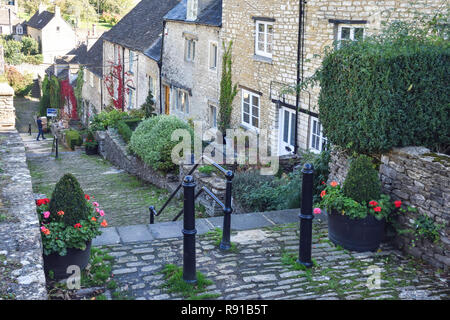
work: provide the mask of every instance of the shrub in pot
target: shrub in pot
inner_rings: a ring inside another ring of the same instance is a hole
[[[99,209],[99,205],[96,201],[91,202],[91,197],[84,194],[78,182],[74,176],[70,174],[66,174],[57,183],[50,199],[46,198],[36,201],[43,246],[44,270],[47,276],[51,270],[55,279],[63,279],[68,277],[73,271],[67,274],[67,269],[69,266],[76,265],[82,270],[86,267],[89,259],[91,243],[92,239],[101,234],[100,227],[106,227],[107,223],[104,217],[104,211]]]
[[[87,155],[92,155],[97,154],[98,150],[98,143],[95,139],[94,135],[93,135],[92,131],[88,131],[88,132],[85,143],[85,151]]]
[[[322,191],[321,195],[322,199],[319,206],[327,209],[328,215],[328,226],[329,238],[332,242],[345,248],[346,249],[360,252],[367,251],[373,251],[378,248],[384,236],[385,226],[386,220],[393,211],[394,205],[388,196],[381,193],[381,184],[379,180],[378,174],[373,166],[370,156],[361,155],[351,161],[350,168],[342,188],[337,182],[333,181]]]

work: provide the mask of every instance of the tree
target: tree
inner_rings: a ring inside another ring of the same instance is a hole
[[[148,118],[155,115],[154,100],[154,98],[151,89],[149,89],[149,92],[145,102],[141,107],[145,114],[145,118]]]
[[[6,63],[12,65],[17,65],[23,62],[24,56],[22,52],[22,42],[14,40],[8,40],[2,37],[1,42],[1,43],[4,49],[4,55]]]
[[[123,15],[127,13],[133,6],[135,1],[131,0],[89,0],[90,4],[94,7],[99,15],[105,12],[107,12],[113,14]]]
[[[39,46],[38,42],[34,39],[28,36],[24,37],[23,36],[21,40],[22,44],[22,48],[21,50],[24,55],[35,55],[39,53]]]
[[[78,24],[79,20],[87,21],[95,21],[97,17],[96,11],[94,6],[92,6],[89,0],[55,0],[55,5],[59,6],[63,15],[69,16],[75,18]]]
[[[220,102],[219,113],[220,117],[219,122],[219,129],[225,137],[226,131],[230,126],[232,108],[232,104],[233,100],[237,93],[237,85],[232,83],[232,42],[231,40],[227,48],[224,42],[223,45],[224,51],[222,61],[222,76],[220,86]]]

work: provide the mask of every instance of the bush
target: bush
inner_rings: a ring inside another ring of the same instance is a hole
[[[35,65],[39,65],[43,63],[43,55],[41,54],[38,54],[34,55],[27,56],[24,58],[24,62]]]
[[[131,131],[134,131],[137,127],[142,121],[142,118],[133,118],[129,119],[125,119],[121,121],[123,122],[129,127]]]
[[[21,38],[22,47],[21,50],[24,55],[29,56],[35,55],[39,53],[39,45],[37,41],[31,37],[27,36]]]
[[[339,49],[327,54],[323,61],[319,77],[321,88],[319,99],[320,118],[325,134],[331,143],[355,152],[368,154],[388,152],[391,148],[412,145],[425,146],[435,151],[444,150],[450,145],[450,96],[447,91],[450,81],[450,42],[437,40],[432,37],[422,37],[410,35],[410,31],[402,29],[398,31],[394,25],[386,31],[387,36],[369,37],[362,41],[348,43]]]
[[[128,125],[122,120],[121,120],[117,122],[117,129],[119,134],[126,143],[128,144],[131,138],[133,132],[132,131]]]
[[[361,204],[366,204],[370,201],[380,199],[381,193],[381,183],[379,179],[377,170],[373,166],[371,157],[361,155],[351,160],[349,171],[343,185],[343,194]]]
[[[23,75],[13,67],[7,67],[6,76],[9,84],[14,90],[16,96],[24,96],[29,94],[32,88],[33,84],[33,79],[31,74],[25,73],[25,75]]]
[[[49,108],[50,104],[50,99],[49,86],[50,86],[49,82],[48,75],[46,74],[42,82],[42,95],[39,104],[39,115],[42,116],[46,116],[47,112],[47,108]]]
[[[144,162],[154,169],[164,172],[174,171],[178,166],[172,162],[171,155],[172,149],[180,142],[176,141],[171,141],[171,134],[177,129],[184,129],[189,131],[192,139],[193,139],[194,135],[192,128],[187,124],[175,116],[160,115],[158,116],[149,118],[140,123],[139,125],[133,133],[130,142],[130,150],[140,157]]]
[[[91,130],[96,131],[100,130],[105,130],[109,127],[113,127],[114,129],[117,125],[117,122],[121,120],[129,118],[129,114],[125,112],[120,111],[116,109],[111,110],[113,111],[106,112],[108,111],[103,111],[93,117],[93,119],[91,123]]]
[[[52,216],[57,216],[57,212],[62,211],[64,212],[63,220],[66,226],[72,226],[82,220],[87,220],[90,212],[84,197],[84,193],[75,177],[71,174],[65,174],[56,185],[51,197],[49,205],[49,210]]]
[[[1,44],[3,45],[4,51],[4,55],[6,63],[10,65],[17,65],[22,63],[24,59],[24,55],[22,52],[22,42],[14,40],[8,40],[4,38],[2,38]]]
[[[82,138],[78,131],[74,130],[68,130],[66,133],[66,141],[68,145],[69,148],[73,150],[75,149],[75,146],[81,146],[83,142]]]

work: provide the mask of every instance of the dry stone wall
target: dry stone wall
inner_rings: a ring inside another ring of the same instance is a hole
[[[416,240],[417,236],[410,232],[397,236],[395,240],[396,244],[406,252],[424,260],[438,268],[448,270],[450,263],[450,230],[449,226],[450,216],[450,157],[442,154],[431,153],[429,149],[421,147],[394,148],[390,153],[381,156],[381,163],[379,169],[379,173],[382,184],[383,192],[390,195],[395,200],[400,200],[405,204],[417,208],[417,213],[411,212],[399,217],[400,229],[415,231],[416,226],[415,219],[422,214],[431,218],[436,225],[443,225],[439,232],[440,240],[434,243],[426,239],[420,239]],[[347,174],[349,166],[349,157],[341,150],[334,149],[331,154],[329,182],[334,180],[342,184]]]

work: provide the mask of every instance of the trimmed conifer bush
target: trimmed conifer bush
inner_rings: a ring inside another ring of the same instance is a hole
[[[80,185],[75,177],[71,174],[65,174],[56,185],[51,197],[49,205],[49,210],[52,216],[56,216],[59,211],[65,212],[62,218],[66,226],[72,226],[78,223],[82,220],[88,220],[88,217],[90,210],[86,202],[85,195]]]
[[[361,204],[380,199],[381,193],[381,184],[379,179],[377,170],[373,166],[371,158],[364,155],[360,155],[356,158],[352,159],[348,173],[343,186],[343,194]]]

